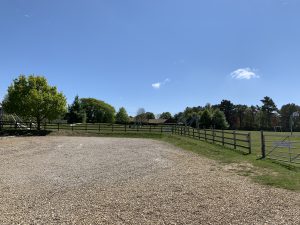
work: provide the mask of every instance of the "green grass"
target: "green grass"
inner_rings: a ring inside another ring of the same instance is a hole
[[[245,155],[235,151],[231,149],[227,149],[220,146],[209,144],[208,143],[179,136],[164,136],[160,139],[181,148],[187,150],[192,151],[208,158],[216,160],[222,164],[234,164],[235,166],[236,173],[242,175],[251,177],[255,181],[266,185],[270,185],[291,190],[300,191],[300,168],[295,166],[282,164],[268,160],[259,160],[255,154],[249,155]],[[253,166],[246,166],[251,165]]]

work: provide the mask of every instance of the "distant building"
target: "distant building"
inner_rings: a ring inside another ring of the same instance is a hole
[[[150,120],[145,120],[141,123],[148,125],[155,125],[170,124],[174,124],[177,122],[173,119],[148,119]],[[132,124],[136,122],[136,120],[134,117],[129,119],[129,123],[133,123]]]

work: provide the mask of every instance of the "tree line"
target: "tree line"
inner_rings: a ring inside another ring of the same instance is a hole
[[[231,129],[248,130],[272,130],[276,129],[282,131],[288,131],[290,128],[290,123],[293,122],[295,130],[300,130],[299,124],[297,118],[291,121],[291,115],[295,112],[300,112],[300,106],[293,103],[285,104],[279,110],[271,97],[266,96],[261,101],[261,105],[251,106],[238,104],[236,105],[229,100],[222,100],[220,104],[212,105],[208,104],[202,108],[201,106],[195,107],[188,107],[182,112],[175,114],[176,121],[196,127],[198,126],[203,127],[211,127],[218,126],[214,120],[214,113],[220,111],[225,117],[227,124],[227,128]],[[206,119],[201,118],[204,112]]]
[[[73,102],[68,107],[66,97],[53,86],[49,85],[45,77],[32,75],[28,76],[21,75],[13,80],[2,103],[3,108],[6,113],[16,114],[26,120],[35,121],[39,130],[41,122],[46,121],[51,121],[59,118],[66,120],[70,123],[126,123],[133,122],[142,124],[154,118],[164,119],[170,122],[180,124],[191,126],[197,128],[235,129],[246,130],[270,130],[276,128],[285,131],[290,130],[290,123],[293,122],[295,130],[300,130],[300,127],[296,120],[291,121],[291,115],[295,112],[300,112],[300,106],[293,103],[285,104],[279,110],[271,97],[266,96],[261,101],[261,105],[250,106],[232,103],[230,100],[223,100],[218,104],[214,105],[208,104],[204,106],[188,107],[183,111],[178,113],[173,116],[170,112],[164,112],[156,116],[151,112],[146,112],[144,108],[139,108],[135,117],[130,117],[123,106],[116,112],[115,108],[104,101],[93,98],[81,98],[77,95]]]

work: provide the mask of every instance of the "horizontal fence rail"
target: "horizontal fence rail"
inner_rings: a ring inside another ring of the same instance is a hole
[[[100,134],[119,133],[165,133],[178,135],[196,139],[214,144],[217,144],[237,150],[242,151],[249,154],[251,153],[251,137],[250,133],[246,133],[234,131],[225,130],[203,129],[197,129],[181,125],[168,124],[160,125],[146,125],[126,124],[88,123],[79,123],[75,124],[61,123],[41,123],[40,128],[41,130],[52,131],[60,131],[62,130],[75,132],[76,131],[83,131],[96,133]],[[0,121],[0,130],[37,130],[37,124],[33,122],[20,122]]]
[[[235,131],[224,130],[206,129],[197,129],[189,127],[181,126],[175,126],[174,131],[174,133],[178,135],[185,136],[195,139],[221,145],[227,147],[244,152],[244,153],[251,154],[251,133],[246,133]]]
[[[113,133],[111,132],[118,133],[130,132],[151,133],[172,133],[174,125],[167,125],[169,124],[161,125],[146,125],[124,124],[118,124],[96,123],[79,123],[75,124],[61,123],[41,123],[40,130],[57,131],[63,130],[70,131],[86,131],[98,133]],[[21,122],[23,123],[16,122],[0,121],[0,130],[37,130],[38,128],[36,123],[32,122]]]

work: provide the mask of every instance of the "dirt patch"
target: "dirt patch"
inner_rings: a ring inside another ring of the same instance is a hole
[[[216,162],[157,141],[144,139],[104,138],[88,137],[30,137],[26,138],[10,138],[0,139],[0,224],[300,224],[300,194],[284,190],[254,184],[246,177],[236,175],[230,171],[235,169],[234,165],[224,169],[217,168]],[[251,169],[248,164],[244,169]]]

